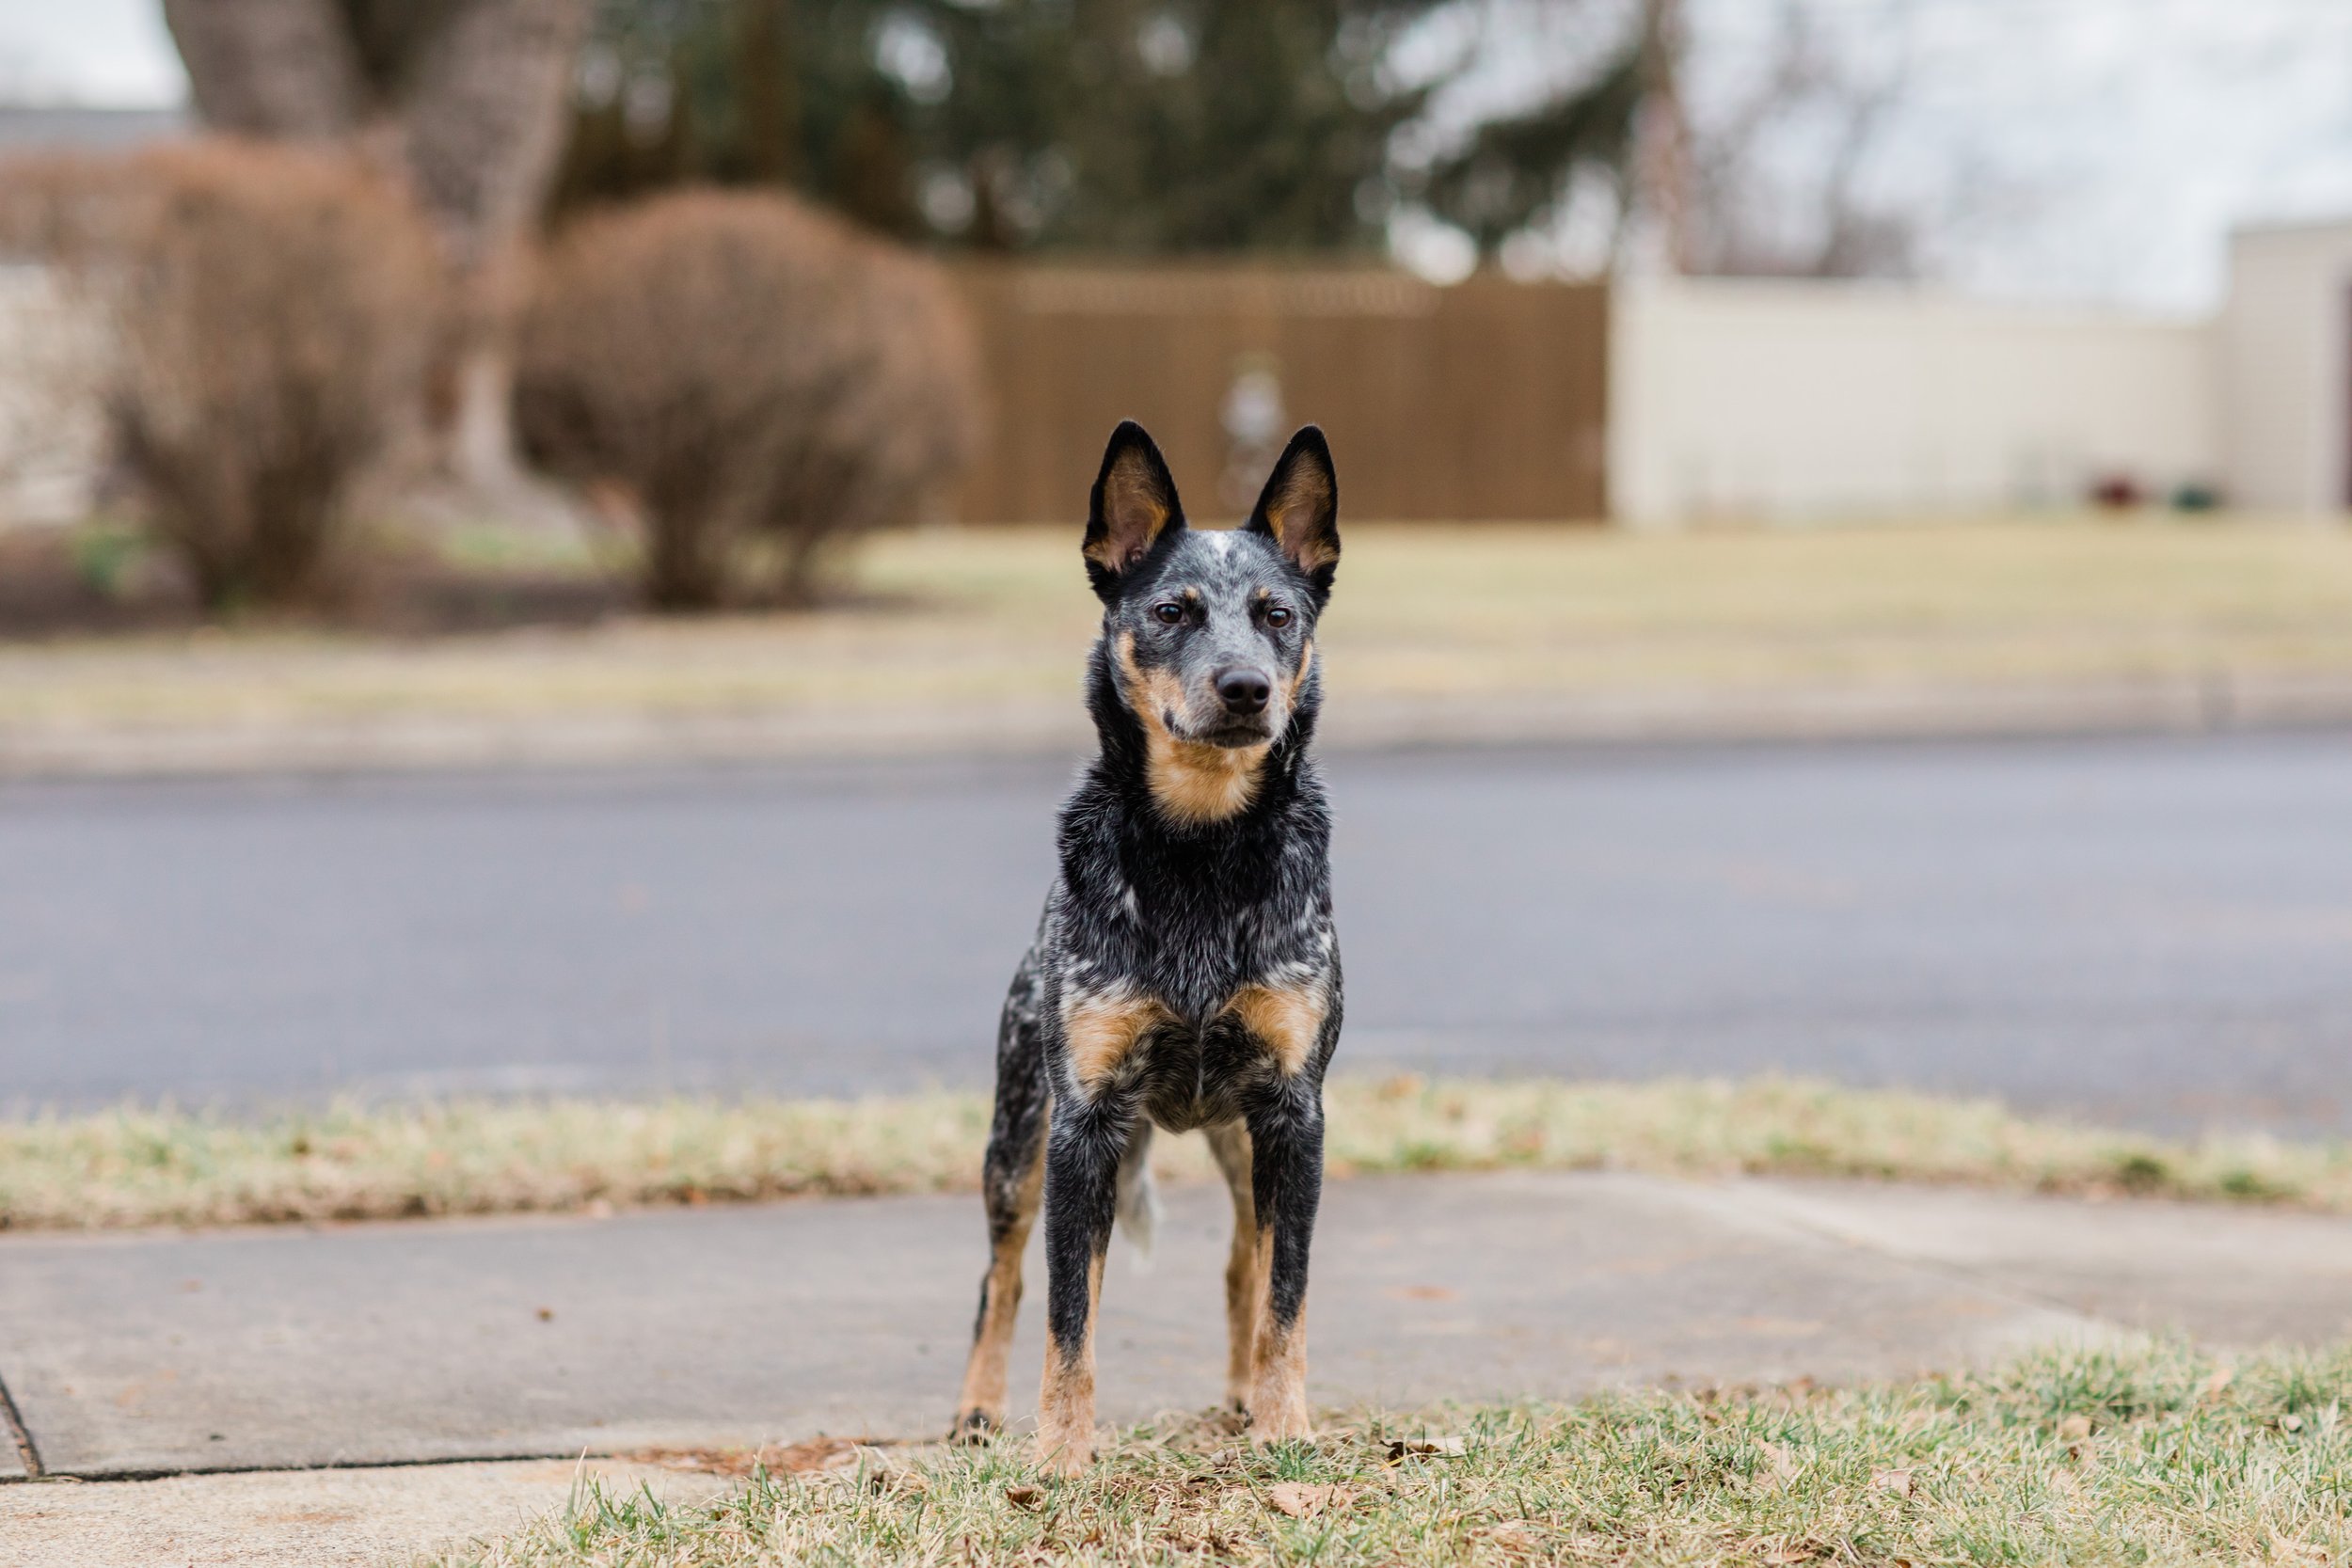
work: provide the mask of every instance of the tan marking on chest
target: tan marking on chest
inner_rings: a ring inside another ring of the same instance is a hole
[[[1291,988],[1249,986],[1238,992],[1227,1008],[1248,1033],[1265,1044],[1284,1076],[1295,1076],[1312,1055],[1327,1008],[1327,999],[1320,986]]]
[[[1228,748],[1184,740],[1169,733],[1165,715],[1186,712],[1182,685],[1168,671],[1141,669],[1136,658],[1133,633],[1121,635],[1118,651],[1125,692],[1145,731],[1147,781],[1155,803],[1170,819],[1186,825],[1223,820],[1247,808],[1255,796],[1271,742],[1242,748]]]
[[[1156,1001],[1120,993],[1098,993],[1065,998],[1062,1009],[1063,1033],[1072,1070],[1080,1086],[1090,1094],[1116,1071],[1146,1034],[1173,1017]]]

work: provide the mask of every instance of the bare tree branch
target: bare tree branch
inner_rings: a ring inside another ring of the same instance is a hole
[[[1899,75],[1866,83],[1820,39],[1809,14],[1799,5],[1783,4],[1772,66],[1750,94],[1693,131],[1692,158],[1692,230],[1688,271],[1714,275],[1825,277],[1909,276],[1918,264],[1917,215],[1871,202],[1861,180],[1902,88]],[[1802,171],[1772,165],[1770,149],[1776,134],[1826,125],[1825,145],[1809,149]]]

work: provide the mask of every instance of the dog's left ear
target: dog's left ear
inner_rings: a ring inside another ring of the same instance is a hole
[[[1278,461],[1244,530],[1267,535],[1312,584],[1319,606],[1327,597],[1334,579],[1341,548],[1337,521],[1337,481],[1327,443],[1319,427],[1310,424],[1297,431]]]

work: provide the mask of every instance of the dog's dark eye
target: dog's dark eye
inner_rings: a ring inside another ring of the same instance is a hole
[[[1264,612],[1265,623],[1269,627],[1279,628],[1288,626],[1294,618],[1294,613],[1290,609],[1280,606],[1271,606]]]
[[[1173,626],[1179,624],[1184,619],[1185,612],[1183,605],[1173,602],[1162,602],[1153,606],[1152,612],[1162,624]]]

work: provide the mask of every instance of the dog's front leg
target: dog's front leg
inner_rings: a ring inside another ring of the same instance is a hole
[[[1073,1096],[1055,1103],[1046,1159],[1045,1219],[1048,1286],[1048,1337],[1041,1398],[1039,1446],[1041,1465],[1050,1472],[1066,1476],[1080,1473],[1092,1459],[1094,1417],[1094,1323],[1104,1260],[1114,1221],[1118,1172],[1133,1120],[1133,1111],[1106,1091],[1090,1101]]]
[[[1256,1215],[1261,1302],[1253,1348],[1254,1367],[1248,1406],[1251,1435],[1260,1442],[1304,1439],[1311,1435],[1305,1388],[1306,1358],[1305,1304],[1309,1259],[1323,1175],[1324,1122],[1318,1085],[1291,1079],[1249,1113],[1251,1180]]]

